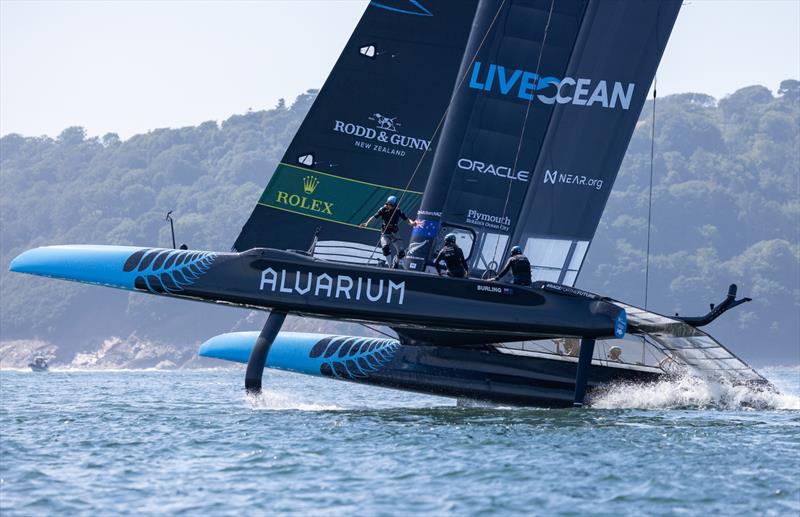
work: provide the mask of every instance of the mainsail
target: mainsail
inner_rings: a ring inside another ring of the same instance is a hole
[[[425,221],[413,232],[410,266],[423,270],[437,241],[445,232],[456,232],[469,252],[472,271],[496,270],[511,243],[521,243],[532,262],[534,279],[574,284],[605,205],[682,1],[576,0],[567,2],[548,0],[481,0],[458,76],[467,79],[456,86],[433,164],[419,215]]]
[[[409,268],[424,270],[439,239],[447,232],[456,232],[468,255],[473,273],[497,270],[511,244],[521,244],[532,263],[534,279],[574,285],[597,226],[681,4],[681,0],[516,0],[426,1],[374,0],[368,8],[235,243],[235,251],[258,247],[308,249],[316,229],[320,229],[313,255],[330,260],[380,265],[385,259],[378,249],[379,231],[358,228],[391,194],[400,198],[400,209],[418,221],[409,246]],[[407,241],[409,230],[404,226],[400,236]]]
[[[233,246],[238,251],[259,247],[307,249],[319,227],[315,256],[336,261],[381,264],[385,259],[378,248],[379,230],[357,228],[392,194],[400,198],[400,208],[411,217],[415,217],[429,173],[435,134],[447,106],[478,0],[442,1],[375,0],[369,5]]]

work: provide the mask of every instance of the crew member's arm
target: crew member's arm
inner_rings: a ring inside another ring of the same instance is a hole
[[[440,277],[442,274],[442,269],[440,263],[442,261],[444,248],[442,248],[439,252],[434,260],[434,264],[437,271],[437,273]]]
[[[381,212],[380,209],[377,213],[372,216],[365,222],[360,224],[359,227],[365,228],[369,226],[372,222],[381,216]]]
[[[495,281],[499,280],[508,273],[511,268],[512,261],[510,257],[506,263],[504,267],[495,277],[491,279],[491,281]]]
[[[399,214],[400,219],[402,219],[406,221],[409,225],[409,226],[414,227],[416,223],[416,221],[412,219],[409,218],[404,212],[400,211]]]

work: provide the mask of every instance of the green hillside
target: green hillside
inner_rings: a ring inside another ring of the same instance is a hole
[[[232,116],[220,124],[210,121],[195,127],[157,130],[122,141],[113,133],[90,139],[81,127],[66,128],[56,139],[9,134],[0,139],[0,327],[3,340],[36,338],[58,344],[60,358],[95,347],[110,336],[132,336],[187,348],[208,337],[234,329],[258,328],[264,317],[247,311],[176,301],[7,273],[11,258],[34,246],[74,243],[170,246],[169,228],[163,218],[168,210],[175,210],[177,239],[195,249],[228,250],[315,96],[311,90],[288,106],[282,102],[273,109]],[[707,95],[690,93],[658,99],[649,307],[662,312],[701,313],[720,300],[731,281],[739,284],[741,294],[756,299],[715,323],[710,329],[734,350],[757,364],[800,361],[800,82],[787,79],[775,95],[762,85],[745,88],[719,101]],[[578,285],[634,303],[643,303],[648,187],[650,160],[651,104],[644,109]],[[294,321],[309,330],[320,323]]]

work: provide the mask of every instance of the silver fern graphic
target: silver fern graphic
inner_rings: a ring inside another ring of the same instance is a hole
[[[323,375],[353,380],[367,377],[371,374],[378,371],[391,361],[400,345],[396,340],[356,337],[331,336],[323,339],[314,345],[309,354],[310,359],[321,359],[320,371]]]
[[[142,249],[131,255],[126,261],[123,267],[124,272],[134,273],[137,275],[134,283],[135,288],[161,294],[166,293],[179,293],[186,287],[191,285],[201,276],[206,273],[216,258],[216,253],[197,251],[162,249]]]

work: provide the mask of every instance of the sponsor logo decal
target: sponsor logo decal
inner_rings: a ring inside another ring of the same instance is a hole
[[[375,205],[370,202],[354,202],[354,200],[385,200],[390,194],[402,199],[402,208],[405,213],[415,213],[421,203],[421,192],[405,191],[397,188],[365,182],[320,171],[316,171],[286,163],[280,163],[259,200],[259,204],[283,211],[339,223],[356,226],[375,213]],[[370,229],[378,233],[378,229]]]
[[[584,187],[593,188],[597,190],[601,190],[603,185],[603,179],[599,178],[593,178],[581,175],[560,173],[559,171],[555,170],[552,171],[548,169],[544,173],[543,183],[557,184],[555,183]]]
[[[318,298],[362,301],[384,303],[390,305],[403,305],[404,301],[405,287],[405,281],[397,283],[388,279],[375,279],[368,277],[341,275],[316,274],[312,272],[290,271],[283,269],[279,271],[268,267],[261,272],[259,290],[291,294],[302,296],[310,295]]]
[[[408,150],[427,151],[430,146],[430,141],[416,136],[405,135],[397,129],[403,125],[396,119],[398,118],[375,112],[367,118],[375,127],[338,120],[334,120],[333,131],[354,137],[353,146],[369,151],[401,157],[406,156]]]
[[[320,182],[316,177],[312,176],[308,176],[303,179],[304,189],[305,194],[313,194]]]
[[[481,285],[477,285],[476,290],[480,292],[485,292],[508,295],[513,294],[513,290],[509,287],[497,286]]]
[[[304,196],[297,194],[278,190],[276,195],[275,202],[280,205],[328,215],[334,215],[334,203],[310,197],[316,190],[320,184],[320,180],[314,176],[307,176],[302,179],[302,184],[303,192],[308,196]]]
[[[372,116],[368,117],[369,119],[375,122],[377,127],[384,130],[392,132],[397,132],[396,127],[402,125],[398,122],[396,122],[397,117],[390,117],[382,115],[380,113],[376,113]]]
[[[516,69],[507,69],[503,66],[495,64],[484,65],[477,61],[473,64],[469,88],[497,93],[507,96],[513,96],[528,101],[536,100],[544,104],[569,104],[589,107],[600,106],[604,108],[628,110],[634,93],[635,83],[610,82],[605,80],[595,81],[591,79],[566,77],[560,78],[549,76],[542,77],[532,72]]]
[[[483,213],[473,209],[469,209],[465,220],[468,223],[484,227],[506,231],[510,230],[511,220],[509,216],[500,216]]]
[[[419,241],[415,242],[411,242],[408,247],[407,250],[409,256],[415,255],[417,251],[423,248],[427,245],[429,241]],[[416,270],[416,264],[412,262],[412,268]]]
[[[593,299],[599,299],[599,296],[589,292],[576,288],[568,286],[561,284],[551,283],[549,282],[542,285],[543,289],[550,291],[588,298]]]
[[[456,164],[460,169],[512,180],[517,181],[527,182],[530,176],[530,172],[524,170],[512,171],[512,168],[507,166],[501,166],[473,160],[466,158],[460,158]]]

